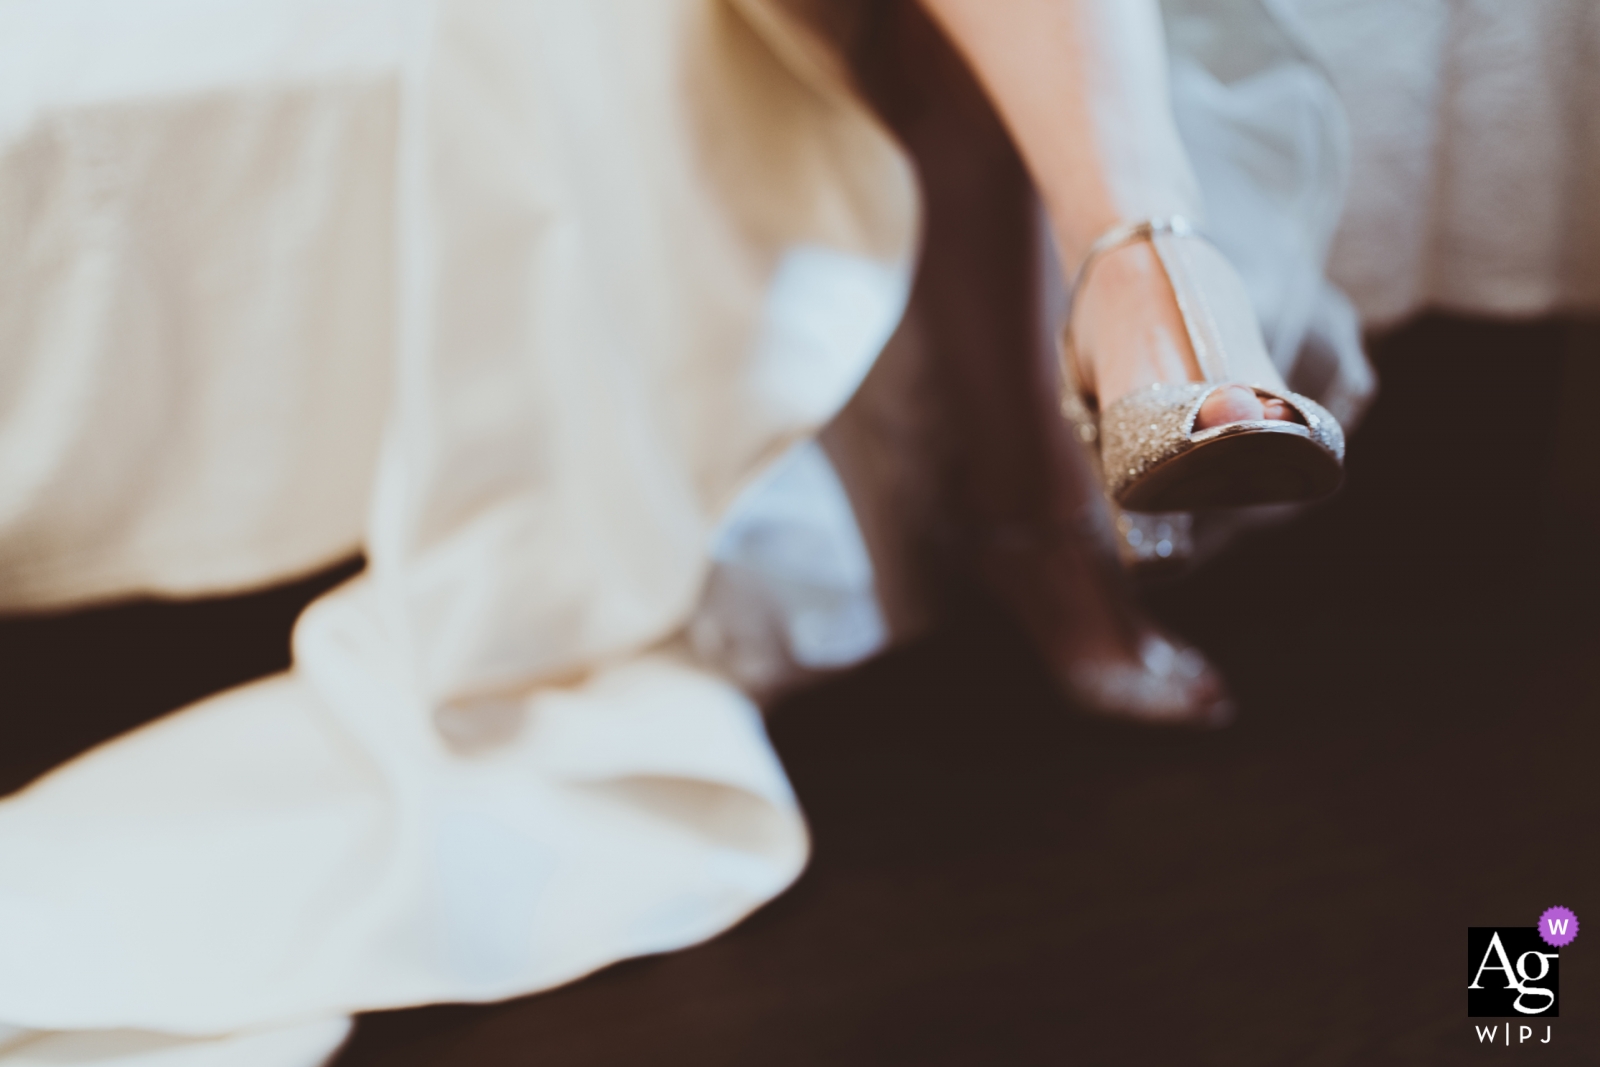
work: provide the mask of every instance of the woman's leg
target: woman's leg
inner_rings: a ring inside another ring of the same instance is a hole
[[[968,59],[1014,137],[1048,211],[1061,258],[1069,271],[1082,261],[1095,238],[1119,222],[1160,215],[1199,215],[1198,190],[1170,111],[1163,32],[1156,0],[921,0]],[[1198,378],[1195,361],[1172,290],[1149,243],[1136,243],[1106,256],[1090,276],[1073,329],[1083,360],[1079,370],[1102,405],[1149,384]],[[1201,427],[1248,418],[1289,417],[1280,401],[1263,402],[1248,388],[1219,389],[1200,412]],[[1281,387],[1279,373],[1263,358],[1258,366],[1236,366],[1240,378]]]
[[[952,494],[968,537],[969,563],[983,588],[1018,621],[1059,674],[1069,679],[1086,664],[1119,664],[1136,671],[1154,630],[1138,611],[1110,547],[1108,518],[1096,480],[1059,410],[1050,354],[1042,349],[1036,300],[1037,228],[1029,173],[992,107],[961,58],[914,0],[889,0],[859,65],[870,95],[917,163],[926,206],[923,253],[907,316],[915,319],[928,358],[947,441]],[[1221,694],[1215,679],[1197,676],[1170,687],[1162,714],[1169,718],[1205,719]]]

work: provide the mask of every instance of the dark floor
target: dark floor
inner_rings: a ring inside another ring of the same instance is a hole
[[[1290,527],[1253,538],[1201,573],[1152,595],[1157,611],[1224,665],[1242,698],[1242,721],[1221,737],[1139,744],[1082,730],[1013,635],[982,615],[777,707],[771,731],[814,826],[815,861],[794,890],[727,935],[684,953],[623,963],[560,991],[493,1006],[431,1008],[365,1017],[337,1067],[799,1064],[1450,1064],[1502,1057],[1571,1064],[1600,1062],[1600,967],[1592,933],[1562,953],[1562,1012],[1551,1045],[1482,1049],[1464,1012],[1464,927],[1531,924],[1552,903],[1599,916],[1595,755],[1600,751],[1600,465],[1580,402],[1600,385],[1600,351],[1580,352],[1588,333],[1559,323],[1496,325],[1437,318],[1388,339],[1378,353],[1386,393],[1351,446],[1348,487],[1334,502]],[[0,667],[47,716],[0,717],[0,792],[156,710],[280,663],[289,619],[311,587],[221,605],[138,608],[0,625]],[[79,684],[64,696],[47,681],[70,653]]]

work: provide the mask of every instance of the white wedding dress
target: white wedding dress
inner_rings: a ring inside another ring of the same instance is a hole
[[[135,595],[210,595],[277,582],[363,550],[369,570],[313,605],[296,626],[294,670],[208,699],[87,754],[0,803],[0,1065],[307,1067],[326,1059],[359,1009],[512,996],[562,983],[622,957],[686,946],[721,931],[789,885],[807,858],[806,828],[747,691],[793,670],[851,663],[886,639],[871,568],[834,472],[807,439],[847,399],[897,322],[909,283],[917,207],[908,164],[848,90],[817,5],[758,0],[0,0],[0,612],[54,610]],[[1428,67],[1382,26],[1397,17],[1430,27],[1595,19],[1582,3],[1530,2],[1523,20],[1468,3],[1213,0],[1168,4],[1176,110],[1207,198],[1209,229],[1242,270],[1289,381],[1352,419],[1371,390],[1358,328],[1431,304],[1530,312],[1595,299],[1593,255],[1539,256],[1561,226],[1480,222],[1499,182],[1543,181],[1552,141],[1495,160],[1488,192],[1438,197],[1441,172],[1469,191],[1483,172],[1471,150],[1510,120],[1488,118],[1452,58],[1473,33],[1434,32]],[[1517,66],[1506,82],[1559,110],[1540,80]],[[1433,84],[1390,107],[1385,77]],[[1328,254],[1353,303],[1323,277]],[[1485,254],[1451,274],[1463,246]]]

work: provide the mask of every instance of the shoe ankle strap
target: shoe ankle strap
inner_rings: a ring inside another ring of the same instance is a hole
[[[1158,235],[1187,236],[1195,235],[1196,231],[1188,219],[1180,215],[1154,217],[1117,224],[1103,233],[1095,240],[1075,271],[1067,289],[1067,312],[1058,336],[1063,376],[1071,393],[1080,396],[1084,394],[1083,382],[1071,341],[1080,296],[1092,268],[1100,258],[1127,245],[1143,240],[1154,241]]]
[[[1181,215],[1154,217],[1115,225],[1100,235],[1092,244],[1077,268],[1068,288],[1068,308],[1065,326],[1069,329],[1076,313],[1076,305],[1091,269],[1100,258],[1127,245],[1143,240],[1153,240],[1157,235],[1190,236],[1197,234],[1190,220]]]

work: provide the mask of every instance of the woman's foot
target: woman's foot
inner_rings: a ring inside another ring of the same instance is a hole
[[[1128,394],[1155,384],[1203,380],[1172,286],[1151,244],[1139,241],[1106,254],[1089,274],[1077,299],[1073,335],[1084,388],[1095,397],[1101,410]],[[1296,421],[1293,412],[1282,400],[1261,397],[1246,385],[1231,385],[1216,389],[1201,407],[1195,428],[1205,429],[1233,422],[1266,419]],[[1280,374],[1265,356],[1246,351],[1235,357],[1233,371],[1240,379],[1277,389],[1286,389]]]
[[[1133,725],[1196,730],[1218,729],[1233,721],[1234,708],[1221,677],[1198,651],[1164,633],[1137,610],[1121,572],[1100,540],[1083,530],[1059,530],[1054,536],[1012,529],[994,537],[981,553],[977,568],[983,587],[1020,625],[1053,672],[1068,698],[1084,712]]]

